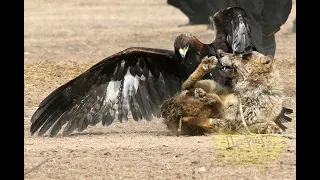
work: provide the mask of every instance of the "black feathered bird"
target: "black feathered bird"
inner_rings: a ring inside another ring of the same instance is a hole
[[[221,49],[227,52],[242,52],[250,50],[250,32],[243,18],[245,14],[244,10],[240,8],[230,8],[220,11],[215,14],[213,18],[215,25],[215,37],[213,43],[209,44],[204,44],[192,35],[184,34],[177,37],[174,43],[174,51],[168,50],[139,47],[132,47],[108,57],[97,63],[86,71],[55,90],[42,101],[31,119],[31,135],[38,131],[41,136],[50,129],[50,136],[56,136],[65,124],[66,125],[63,129],[63,135],[68,135],[76,129],[80,132],[84,130],[89,125],[95,125],[100,122],[105,126],[109,125],[117,118],[120,122],[124,122],[128,120],[128,115],[131,114],[134,120],[138,121],[142,119],[150,120],[154,117],[160,117],[160,107],[164,101],[179,91],[182,83],[195,69],[198,65],[203,57],[208,56],[216,55],[217,49]]]
[[[219,49],[225,52],[234,53],[240,53],[244,55],[252,53],[253,48],[251,37],[251,32],[250,25],[246,22],[245,18],[247,17],[245,10],[241,8],[237,7],[230,7],[228,8],[217,12],[212,16],[209,17],[213,24],[214,30],[216,35],[214,40],[211,44],[217,52],[218,48]]]
[[[254,49],[251,38],[251,32],[250,25],[246,22],[245,18],[247,17],[245,10],[241,8],[237,7],[229,7],[229,8],[221,10],[217,12],[212,16],[209,17],[214,27],[214,39],[212,43],[208,44],[203,43],[198,39],[196,37],[189,34],[182,34],[177,37],[176,40],[175,47],[176,53],[189,60],[190,61],[184,64],[187,69],[188,74],[191,74],[205,56],[215,56],[219,57],[218,49],[224,52],[235,53],[239,54],[240,53],[244,56],[251,54]],[[221,84],[225,84],[230,79],[221,76],[219,72],[219,68],[218,66],[202,78],[207,79],[214,79],[217,83]],[[190,45],[193,48],[189,48]]]

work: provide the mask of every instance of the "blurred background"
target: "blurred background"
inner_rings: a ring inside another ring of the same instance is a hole
[[[179,9],[167,4],[167,0],[128,0],[124,2],[113,0],[79,0],[65,1],[57,0],[53,1],[45,0],[25,0],[24,17],[25,61],[54,60],[84,60],[93,59],[98,60],[129,47],[136,46],[152,47],[157,48],[173,49],[173,41],[180,33],[191,33],[207,44],[212,42],[212,30],[208,30],[208,26],[203,24],[190,26],[178,26],[189,23],[189,18]],[[281,27],[281,31],[277,33],[277,39],[279,47],[277,52],[284,53],[289,51],[283,47],[288,47],[285,43],[295,46],[295,40],[291,34],[294,20],[296,16],[296,6],[294,0],[292,10],[286,23]],[[288,41],[282,41],[282,38],[288,38]]]

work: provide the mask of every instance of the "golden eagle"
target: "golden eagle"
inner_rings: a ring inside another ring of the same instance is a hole
[[[174,43],[174,51],[141,47],[132,47],[105,58],[78,76],[55,90],[50,94],[40,103],[38,108],[31,118],[31,135],[38,131],[41,136],[50,129],[50,136],[56,136],[65,124],[63,131],[64,136],[68,135],[76,129],[80,132],[84,130],[89,125],[95,125],[100,122],[105,126],[109,125],[117,118],[120,122],[124,122],[128,120],[128,115],[131,114],[134,120],[138,121],[142,119],[150,120],[154,117],[160,117],[160,107],[162,103],[181,90],[181,85],[196,68],[203,57],[216,55],[217,50],[222,48],[225,52],[240,53],[250,53],[252,50],[250,33],[250,29],[244,18],[246,15],[244,10],[240,8],[234,7],[222,10],[218,12],[213,16],[213,20],[215,29],[215,36],[212,44],[205,44],[201,42],[195,37],[188,34],[184,34],[177,37]]]

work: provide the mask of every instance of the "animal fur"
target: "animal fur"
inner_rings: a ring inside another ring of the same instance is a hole
[[[281,123],[291,121],[286,115],[292,112],[292,110],[287,110],[282,106],[284,95],[283,97],[281,82],[279,82],[279,74],[275,67],[274,61],[271,56],[266,56],[255,51],[251,55],[244,57],[241,55],[236,55],[224,53],[220,59],[221,64],[221,75],[232,78],[231,89],[220,87],[212,80],[198,80],[217,64],[214,57],[204,58],[201,63],[195,71],[182,86],[183,91],[164,103],[161,109],[162,114],[169,129],[179,134],[198,135],[220,131],[231,133],[237,132],[241,133],[244,132],[244,127],[239,109],[241,103],[245,122],[249,129],[253,133],[281,133],[286,127]],[[182,120],[182,128],[181,132],[176,132],[181,118]]]

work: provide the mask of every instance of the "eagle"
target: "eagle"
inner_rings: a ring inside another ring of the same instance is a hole
[[[216,56],[219,48],[226,52],[247,54],[251,52],[252,48],[249,25],[245,22],[246,13],[242,8],[236,7],[229,7],[229,8],[221,10],[214,14],[213,19],[215,35],[212,43],[208,44],[203,43],[190,34],[182,34],[177,37],[174,42],[174,50],[161,49],[141,47],[132,47],[112,55],[100,61],[84,72],[56,89],[51,93],[41,102],[31,118],[31,126],[30,131],[32,135],[38,131],[38,135],[44,135],[49,129],[49,135],[54,137],[63,129],[62,136],[68,136],[75,130],[80,132],[87,128],[89,125],[94,126],[100,122],[105,126],[112,124],[116,118],[122,123],[128,121],[128,116],[132,116],[135,121],[139,121],[143,119],[149,121],[156,117],[161,117],[160,107],[165,101],[180,91],[182,84],[197,67],[205,56]]]

